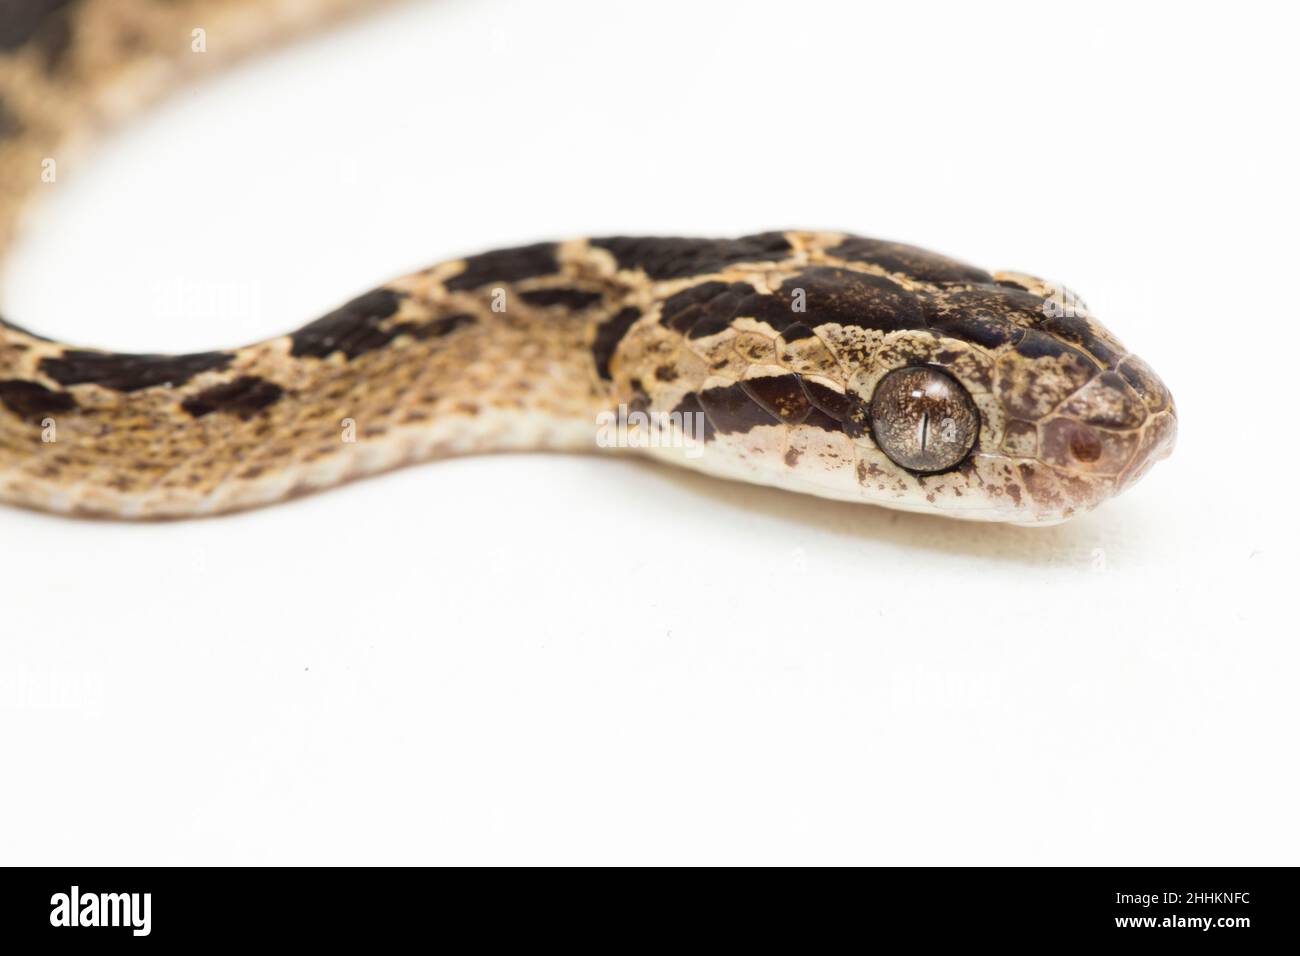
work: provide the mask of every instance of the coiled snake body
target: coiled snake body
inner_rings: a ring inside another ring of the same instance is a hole
[[[128,355],[58,344],[0,319],[0,501],[65,513],[135,518],[196,516],[253,507],[417,460],[492,450],[592,450],[602,433],[654,456],[719,475],[833,497],[966,518],[1035,524],[1062,521],[1128,486],[1172,448],[1177,423],[1170,395],[1154,373],[1062,290],[1023,274],[990,273],[914,247],[838,233],[786,230],[723,240],[615,237],[543,243],[469,256],[387,283],[294,333],[244,348],[178,356]],[[40,187],[43,165],[73,134],[103,125],[221,55],[193,56],[194,28],[203,25],[213,51],[238,52],[354,5],[353,0],[0,0],[0,232],[10,240],[22,202]]]

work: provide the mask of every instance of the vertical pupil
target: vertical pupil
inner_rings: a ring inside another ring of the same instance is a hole
[[[896,464],[913,472],[926,473],[946,470],[962,461],[973,447],[979,426],[978,412],[966,390],[946,372],[930,367],[908,367],[891,371],[878,384],[871,403],[872,431],[877,444]]]

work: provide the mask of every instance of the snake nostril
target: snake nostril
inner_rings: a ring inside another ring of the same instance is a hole
[[[1069,451],[1073,458],[1082,463],[1094,463],[1102,456],[1102,445],[1095,432],[1083,425],[1073,429],[1069,441]]]

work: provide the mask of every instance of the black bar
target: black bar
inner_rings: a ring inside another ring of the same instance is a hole
[[[508,928],[533,934],[532,945],[601,941],[609,948],[649,942],[678,945],[705,940],[827,947],[839,940],[855,945],[899,938],[928,942],[1122,943],[1166,946],[1209,945],[1227,950],[1295,944],[1297,883],[1294,869],[1165,868],[1161,869],[863,869],[811,874],[614,874],[590,882],[582,872],[563,877],[524,873],[517,889],[498,886],[507,876],[494,873],[489,886],[477,876],[427,869],[53,868],[4,870],[0,902],[0,940],[11,953],[16,945],[78,941],[94,945],[149,946],[155,941],[218,944],[257,942],[395,945],[412,937],[438,941],[467,930],[486,943]],[[119,925],[71,925],[75,885],[78,923],[115,923]]]

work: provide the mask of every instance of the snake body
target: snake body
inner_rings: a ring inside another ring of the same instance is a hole
[[[608,237],[547,242],[471,255],[386,283],[295,332],[243,348],[186,355],[126,355],[52,342],[0,318],[0,501],[62,513],[131,518],[191,517],[254,507],[408,463],[450,455],[507,450],[587,451],[612,444],[717,475],[825,496],[964,518],[1046,525],[1087,510],[1131,484],[1173,448],[1177,417],[1166,387],[1080,304],[1050,284],[1019,273],[991,273],[915,247],[836,232],[787,230],[729,239]],[[0,238],[7,244],[49,158],[171,88],[187,73],[352,8],[351,0],[0,0]],[[210,53],[195,56],[192,39],[202,25]]]

